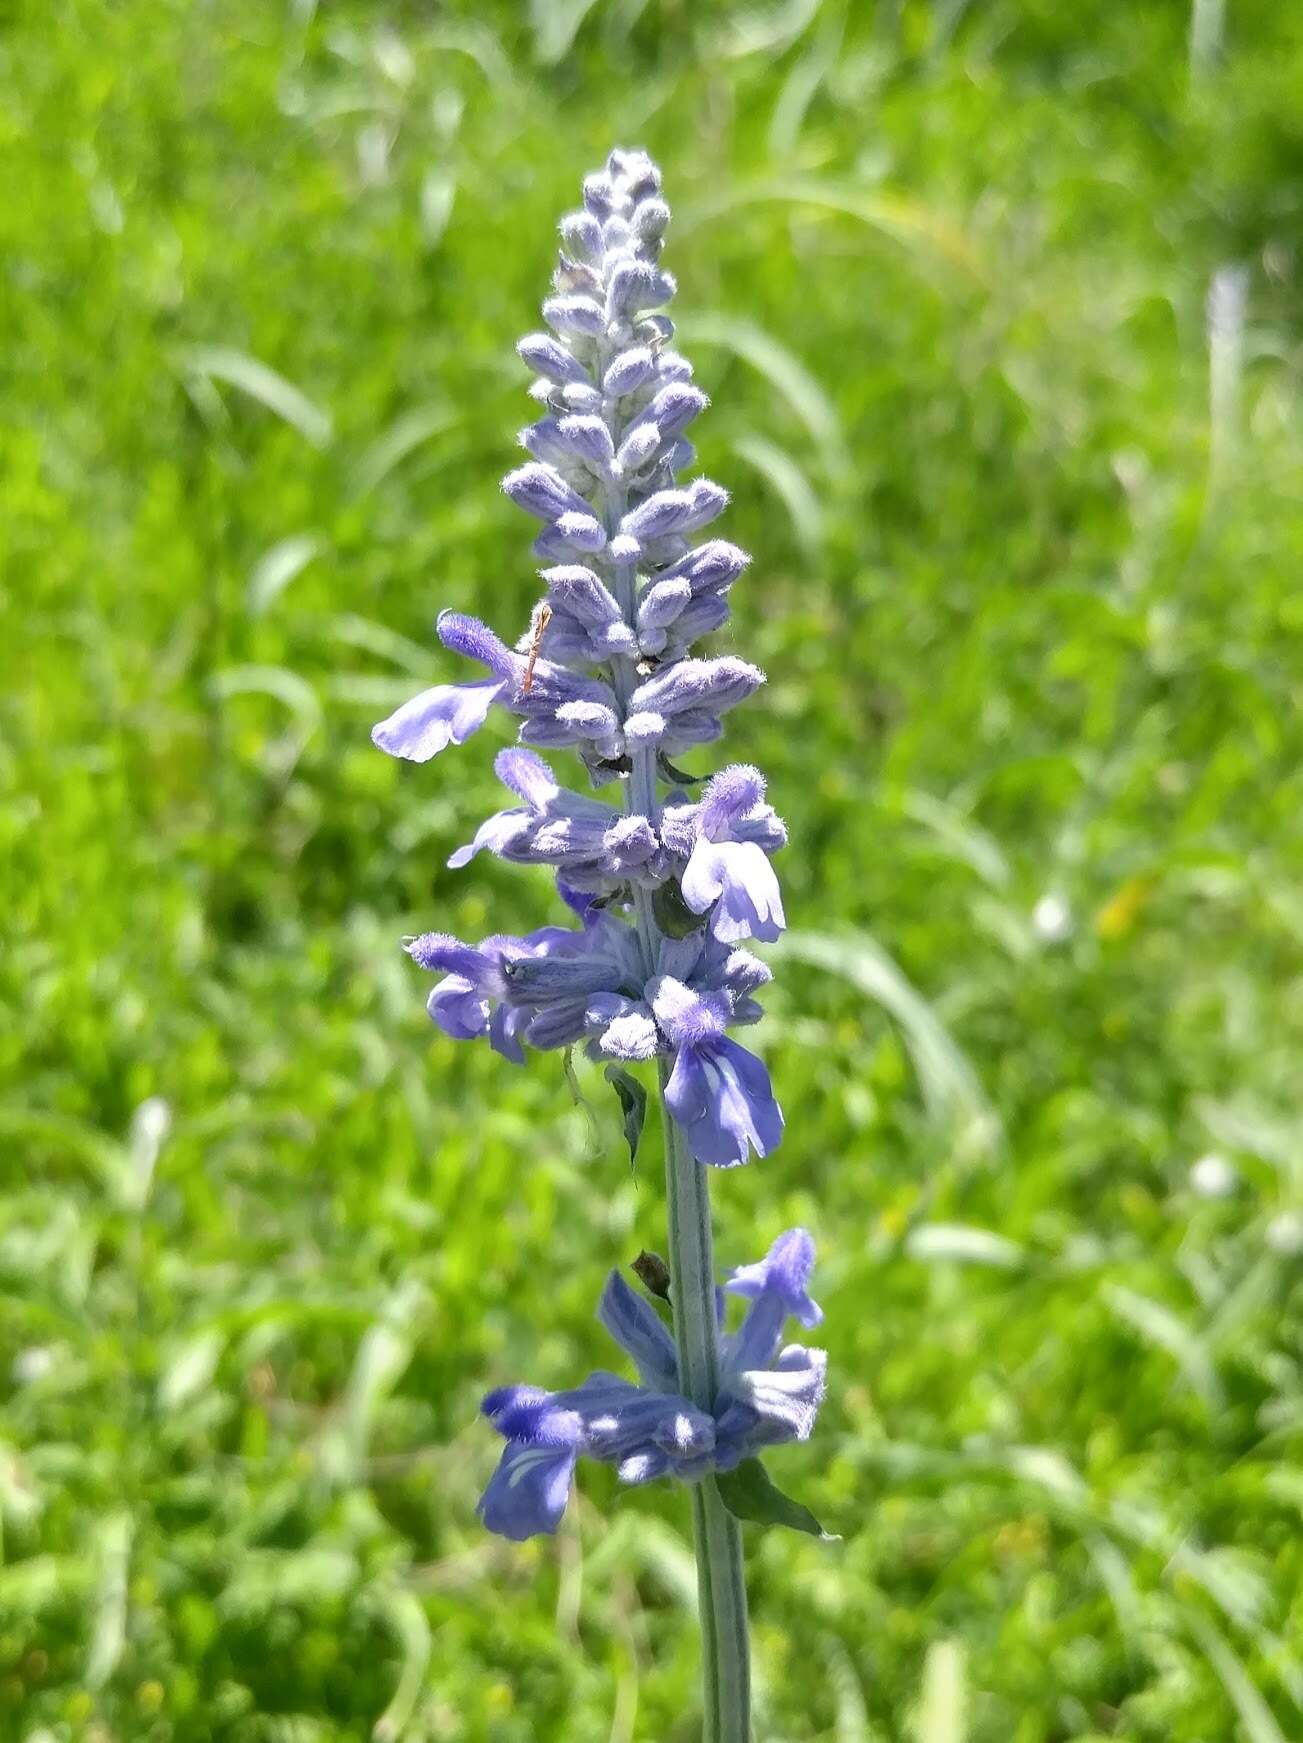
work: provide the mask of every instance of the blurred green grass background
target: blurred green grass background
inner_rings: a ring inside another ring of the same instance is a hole
[[[815,1442],[771,1462],[844,1542],[761,1536],[749,1546],[761,1739],[847,1743],[1287,1743],[1303,1734],[1303,1259],[1301,691],[1303,23],[1267,0],[1064,7],[1048,1],[430,4],[11,1],[1,8],[0,394],[0,929],[0,1736],[38,1743],[696,1738],[691,1566],[682,1497],[588,1469],[560,1540],[519,1549],[484,1536],[472,1509],[498,1448],[474,1414],[483,1388],[515,1378],[562,1385],[610,1357],[592,1311],[602,1272],[662,1238],[656,1165],[631,1176],[594,1070],[597,1136],[548,1055],[525,1072],[433,1036],[400,934],[528,928],[550,914],[547,881],[490,865],[451,875],[442,862],[493,804],[492,731],[424,771],[376,755],[369,723],[449,665],[431,636],[439,606],[469,607],[516,635],[536,594],[523,523],[496,490],[529,407],[512,343],[536,324],[559,216],[612,143],[647,145],[665,165],[683,344],[716,404],[699,426],[703,466],[736,492],[723,532],[756,553],[729,633],[771,682],[730,724],[729,754],[761,763],[794,839],[781,864],[792,925],[760,1035],[789,1117],[782,1151],[716,1185],[720,1261],[740,1262],[794,1220],[816,1232],[834,1385]]]

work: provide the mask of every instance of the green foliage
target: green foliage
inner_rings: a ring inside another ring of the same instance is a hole
[[[636,1165],[638,1151],[645,1123],[648,1098],[646,1088],[631,1074],[619,1066],[607,1065],[602,1074],[615,1091],[621,1114],[621,1124],[624,1138],[629,1150],[631,1168]]]
[[[474,1412],[488,1384],[570,1381],[611,1356],[591,1309],[604,1268],[664,1243],[658,1170],[628,1171],[613,1099],[581,1062],[600,1146],[551,1057],[524,1072],[433,1037],[399,936],[434,924],[470,936],[545,919],[546,882],[443,861],[495,802],[491,734],[426,770],[374,753],[369,723],[447,664],[431,643],[440,604],[523,630],[534,595],[524,527],[496,490],[527,408],[511,342],[535,320],[558,215],[611,142],[646,143],[666,167],[686,344],[716,405],[701,427],[703,463],[736,493],[726,530],[757,557],[737,596],[737,642],[772,681],[730,724],[730,754],[761,764],[794,838],[780,865],[792,928],[762,1034],[789,1119],[782,1151],[717,1183],[720,1260],[745,1260],[795,1220],[817,1235],[833,1389],[815,1441],[770,1462],[846,1542],[749,1532],[761,1738],[994,1743],[1275,1743],[1303,1732],[1303,1124],[1298,1116],[1303,798],[1299,237],[1303,34],[1290,6],[1200,5],[1194,69],[1186,6],[1023,3],[469,4],[13,0],[0,18],[0,406],[0,1736],[32,1743],[311,1743],[369,1739],[692,1743],[694,1590],[682,1496],[591,1472],[558,1541],[515,1548],[484,1536],[472,1508],[498,1450]],[[1244,322],[1224,295],[1211,373],[1204,309],[1217,272],[1248,269]]]
[[[720,1495],[729,1511],[740,1520],[766,1525],[781,1525],[821,1539],[832,1540],[809,1509],[784,1493],[774,1484],[760,1458],[749,1458],[742,1461],[734,1470],[720,1474],[716,1480]]]

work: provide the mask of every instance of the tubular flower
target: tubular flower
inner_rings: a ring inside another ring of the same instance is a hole
[[[637,1366],[638,1384],[600,1370],[571,1391],[550,1392],[523,1384],[499,1388],[485,1397],[482,1410],[507,1443],[478,1507],[487,1528],[516,1541],[557,1530],[581,1455],[614,1465],[622,1482],[636,1485],[666,1475],[693,1482],[712,1472],[729,1471],[764,1447],[809,1438],[825,1387],[826,1353],[780,1340],[788,1316],[812,1327],[823,1317],[806,1292],[814,1257],[813,1242],[803,1229],[780,1235],[763,1261],[734,1272],[723,1290],[745,1297],[750,1305],[738,1330],[723,1340],[719,1387],[711,1410],[696,1406],[681,1392],[675,1343],[656,1310],[615,1271],[609,1274],[597,1313],[604,1327]]]

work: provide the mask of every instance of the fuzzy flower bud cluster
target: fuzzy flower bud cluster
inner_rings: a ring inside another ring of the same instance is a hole
[[[432,1020],[453,1039],[486,1038],[505,1058],[522,1062],[526,1048],[585,1047],[596,1060],[668,1062],[667,1103],[699,1162],[731,1167],[776,1147],[784,1124],[764,1064],[729,1033],[761,1016],[754,995],[770,974],[745,945],[777,938],[786,921],[771,858],[787,839],[756,768],[730,765],[702,785],[671,760],[721,736],[723,715],[763,684],[763,673],[735,655],[696,652],[698,639],[728,622],[730,589],[749,561],[733,544],[703,535],[727,504],[727,492],[706,478],[685,476],[696,457],[687,433],[706,405],[665,313],[676,286],[659,262],[669,217],[656,167],[644,153],[618,151],[584,185],[583,208],[561,222],[562,248],[541,330],[518,345],[542,414],[519,435],[529,460],[502,481],[507,496],[541,525],[533,542],[544,590],[528,630],[512,648],[475,617],[446,610],[437,621],[440,642],[485,673],[426,689],[373,729],[374,742],[388,753],[418,763],[470,738],[495,710],[517,719],[519,744],[498,754],[495,769],[512,802],[488,818],[448,862],[459,868],[485,850],[513,863],[551,868],[573,924],[467,943],[437,932],[408,941],[415,962],[441,977],[428,999]],[[565,787],[548,756],[575,751],[596,788],[621,802]]]

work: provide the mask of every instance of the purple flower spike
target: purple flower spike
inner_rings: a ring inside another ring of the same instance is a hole
[[[616,150],[583,185],[583,208],[560,221],[561,250],[539,330],[519,343],[535,409],[518,439],[528,459],[503,479],[503,492],[532,518],[543,596],[511,623],[512,646],[476,616],[445,610],[436,623],[441,644],[483,669],[477,680],[428,688],[373,729],[378,747],[417,763],[473,736],[495,705],[517,722],[518,738],[493,764],[508,795],[447,860],[458,869],[485,851],[506,863],[547,868],[567,909],[566,924],[468,942],[433,930],[407,941],[413,962],[436,977],[427,1010],[444,1037],[484,1041],[519,1064],[529,1050],[582,1048],[618,1092],[627,1142],[638,1165],[645,1082],[660,1078],[671,1205],[705,1189],[698,1165],[732,1169],[776,1149],[785,1125],[765,1064],[734,1037],[765,1014],[757,998],[771,972],[744,944],[778,939],[787,921],[772,858],[788,839],[756,768],[733,764],[708,777],[697,756],[723,734],[723,717],[766,682],[756,665],[699,643],[729,621],[732,589],[751,559],[727,541],[702,534],[728,506],[728,491],[698,474],[690,432],[709,404],[673,343],[675,281],[661,262],[670,215],[656,167],[643,151]],[[514,1541],[557,1531],[581,1457],[609,1463],[627,1485],[664,1477],[695,1484],[811,1432],[825,1388],[826,1355],[786,1341],[791,1319],[812,1327],[822,1317],[809,1292],[814,1244],[800,1228],[780,1235],[762,1261],[736,1269],[720,1289],[692,1232],[694,1218],[671,1217],[667,1273],[672,1320],[613,1272],[600,1296],[599,1319],[636,1368],[638,1382],[601,1370],[564,1391],[517,1385],[490,1392],[482,1409],[506,1443],[478,1508],[486,1527]],[[749,1736],[745,1597],[737,1532],[726,1530],[725,1507],[745,1508],[746,1484],[701,1486],[697,1556],[712,1615],[704,1619],[719,1735]],[[553,754],[572,751],[596,792],[581,791]],[[745,1300],[728,1323],[726,1292]]]

